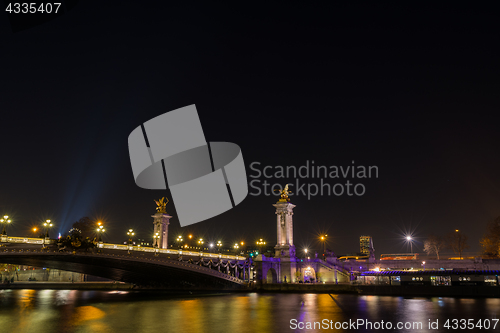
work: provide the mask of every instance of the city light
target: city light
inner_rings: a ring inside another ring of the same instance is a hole
[[[42,225],[44,226],[46,230],[46,234],[45,237],[48,238],[49,236],[49,228],[53,226],[53,223],[52,225],[51,220],[46,220],[44,224]]]
[[[153,247],[159,247],[159,243],[160,235],[157,231],[153,236]]]
[[[406,236],[406,240],[410,243],[411,251],[412,255],[413,253],[413,247],[412,249],[413,241],[413,237],[412,239],[411,235],[407,235],[409,236]]]
[[[328,235],[326,233],[325,235],[321,235],[320,238],[320,239],[323,243],[323,255],[325,258],[326,252],[326,239]]]
[[[128,237],[129,235],[128,246],[128,254],[130,254],[132,240],[132,236],[136,235],[135,234],[133,230],[134,229],[129,229],[129,231],[127,233]]]
[[[12,222],[9,218],[8,214],[7,216],[6,214],[3,218],[4,219],[0,219],[1,224],[2,222],[3,228],[2,235],[6,235],[7,234],[6,231],[6,226]]]
[[[98,228],[96,230],[98,234],[98,241],[101,242],[102,242],[102,235],[101,237],[102,232],[105,232],[105,230],[101,222],[98,222]]]

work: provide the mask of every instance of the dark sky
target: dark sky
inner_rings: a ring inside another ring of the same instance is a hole
[[[430,7],[359,2],[340,5],[286,1],[273,4],[195,3],[186,4],[123,2],[116,6],[97,1],[81,1],[63,15],[42,24],[17,31],[5,13],[0,15],[0,44],[2,67],[0,78],[1,152],[0,213],[12,216],[14,222],[8,234],[27,235],[31,227],[48,218],[56,223],[56,232],[65,233],[75,221],[84,216],[104,219],[107,229],[106,241],[122,241],[128,228],[135,228],[142,237],[151,238],[155,199],[165,195],[171,198],[169,191],[147,190],[135,186],[129,159],[127,139],[132,130],[152,117],[191,104],[196,104],[207,141],[232,141],[241,147],[248,175],[255,175],[248,166],[253,162],[274,166],[302,166],[308,161],[327,166],[376,165],[379,169],[379,179],[360,180],[367,188],[364,196],[293,197],[296,246],[319,247],[317,237],[321,231],[329,233],[329,247],[339,254],[358,251],[360,234],[372,235],[377,254],[409,251],[402,240],[406,231],[412,231],[416,241],[413,250],[421,252],[423,240],[431,233],[441,235],[459,228],[469,236],[470,251],[476,252],[487,222],[500,215],[499,58],[499,20],[493,8],[434,4]],[[172,235],[191,232],[210,240],[254,242],[261,237],[274,244],[276,239],[274,207],[277,197],[249,196],[233,210],[190,227],[180,228],[173,201],[168,206]],[[292,179],[270,179],[272,183],[296,182]],[[344,180],[326,180],[333,184]]]

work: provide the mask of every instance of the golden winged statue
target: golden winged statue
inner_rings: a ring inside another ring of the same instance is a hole
[[[157,205],[156,209],[157,211],[157,213],[167,213],[166,210],[166,206],[169,201],[166,197],[164,197],[158,200],[154,200]]]
[[[279,202],[289,202],[289,199],[288,194],[294,194],[288,190],[288,184],[286,184],[284,189],[282,190],[274,190],[280,192],[281,196]]]

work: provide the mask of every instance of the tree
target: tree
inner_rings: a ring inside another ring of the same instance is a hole
[[[82,238],[90,237],[95,234],[95,231],[97,227],[96,221],[92,220],[88,217],[83,217],[78,221],[74,223],[73,223],[72,227],[81,231],[81,234]]]
[[[498,258],[500,255],[500,217],[497,217],[495,220],[491,221],[487,224],[486,231],[485,235],[483,237],[480,242],[482,249],[482,253],[485,255]]]
[[[424,243],[424,252],[428,253],[427,254],[427,255],[434,254],[436,255],[438,260],[439,260],[439,254],[446,244],[443,238],[435,235],[430,235]]]
[[[91,250],[95,248],[96,240],[92,241],[89,237],[83,238],[80,230],[74,228],[70,230],[68,235],[60,240],[61,246],[66,249],[70,249],[76,251],[81,251],[79,250],[87,251]]]
[[[447,246],[453,250],[455,254],[459,255],[460,259],[462,259],[462,254],[464,250],[469,248],[469,245],[467,243],[468,237],[460,231],[459,230],[455,230],[455,232],[452,232],[447,235]]]

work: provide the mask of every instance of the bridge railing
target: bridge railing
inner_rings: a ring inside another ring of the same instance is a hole
[[[97,246],[100,248],[106,249],[121,250],[127,250],[141,252],[145,252],[169,254],[177,255],[198,256],[214,258],[218,258],[234,260],[245,260],[247,257],[229,255],[217,254],[213,253],[189,251],[172,249],[159,249],[155,248],[136,245],[137,246],[131,246],[123,244],[102,243]]]
[[[100,243],[97,246],[102,249],[120,250],[129,251],[160,253],[178,255],[196,256],[234,260],[245,260],[247,257],[229,255],[201,252],[170,249],[159,249],[151,247],[147,247],[136,245],[137,246],[132,246],[124,244]],[[10,243],[39,244],[41,245],[46,244],[55,244],[57,240],[42,238],[20,237],[7,237],[3,236],[0,240],[2,242]]]
[[[49,239],[40,238],[22,237],[12,237],[8,236],[10,237],[2,237],[1,241],[3,242],[14,243],[37,244],[41,244],[39,245],[46,244],[53,244],[55,240]]]

